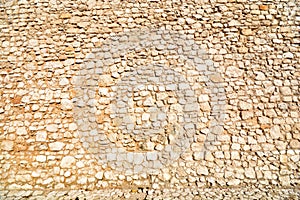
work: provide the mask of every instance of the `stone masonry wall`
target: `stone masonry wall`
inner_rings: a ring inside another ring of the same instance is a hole
[[[0,1],[0,190],[81,189],[93,190],[113,187],[129,188],[134,186],[155,188],[180,187],[234,186],[255,185],[289,187],[299,187],[300,183],[300,15],[300,4],[299,0],[249,1],[244,0],[140,1],[51,0],[47,1],[40,0],[30,1]]]

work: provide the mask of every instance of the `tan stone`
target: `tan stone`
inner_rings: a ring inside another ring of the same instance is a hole
[[[61,19],[69,19],[73,16],[69,13],[62,13],[60,16]]]
[[[74,164],[76,160],[73,156],[66,156],[61,160],[60,167],[63,168],[72,168],[72,167]]]
[[[221,75],[217,74],[212,74],[214,75],[210,75],[210,77],[211,81],[215,83],[219,83],[224,81]]]
[[[289,144],[291,147],[291,148],[296,149],[298,149],[299,151],[300,147],[300,141],[295,139],[294,139],[292,140],[291,140]]]
[[[276,126],[273,126],[270,130],[271,137],[274,139],[278,139],[279,138],[283,139],[283,135],[282,135],[280,127],[278,125],[274,125]]]
[[[254,34],[252,30],[250,29],[242,29],[242,34],[248,36],[249,36]]]
[[[1,142],[1,149],[5,151],[12,151],[14,147],[14,142],[13,141],[5,140]]]

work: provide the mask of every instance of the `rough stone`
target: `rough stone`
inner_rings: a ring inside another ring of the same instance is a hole
[[[1,142],[1,149],[5,151],[12,151],[14,147],[14,142],[13,141],[5,140]]]
[[[47,132],[45,131],[38,131],[36,135],[36,141],[43,142],[45,142],[47,139]]]
[[[65,145],[63,142],[56,142],[52,143],[49,143],[49,147],[51,151],[58,151],[62,150]]]
[[[206,169],[208,168],[204,166],[201,166],[197,167],[197,174],[200,175],[208,175],[209,173],[208,169]]]
[[[60,165],[61,168],[72,168],[72,167],[74,164],[76,160],[73,156],[66,156],[62,158]]]
[[[37,157],[36,155],[36,160],[39,162],[46,162],[47,158],[45,155],[38,155]]]
[[[46,126],[46,130],[49,132],[57,132],[58,130],[58,125],[56,124],[50,124]]]
[[[27,135],[27,129],[24,127],[21,127],[17,128],[16,132],[18,136],[19,135]]]

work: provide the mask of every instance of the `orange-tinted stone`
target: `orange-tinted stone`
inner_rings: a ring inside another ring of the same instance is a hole
[[[14,104],[20,104],[21,102],[22,97],[20,96],[15,96],[12,100],[11,98],[11,102]]]
[[[264,10],[264,11],[268,10],[268,5],[260,5],[259,8],[260,10]]]

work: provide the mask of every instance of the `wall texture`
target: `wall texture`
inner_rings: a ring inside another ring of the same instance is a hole
[[[42,190],[80,189],[95,190],[105,188],[151,187],[155,189],[173,187],[242,186],[249,185],[276,186],[298,188],[300,183],[300,88],[300,4],[298,0],[254,1],[239,0],[149,1],[69,1],[1,1],[0,11],[0,190]]]

